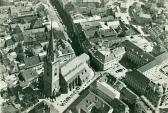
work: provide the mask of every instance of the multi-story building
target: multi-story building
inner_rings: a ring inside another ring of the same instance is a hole
[[[148,106],[153,106],[150,108],[157,108],[161,106],[164,108],[165,106],[166,108],[167,98],[167,90],[168,78],[166,72],[167,74],[167,61],[168,63],[167,56],[168,56],[167,52],[164,53],[158,56],[152,61],[132,72],[128,72],[127,76],[126,77],[126,81],[125,81],[133,90],[139,94],[143,95],[148,99],[143,99],[148,102],[146,103],[152,103]]]
[[[150,54],[150,51],[151,53],[153,49],[153,45],[152,43],[147,41],[145,38],[137,36],[133,36],[129,38],[127,38],[129,39],[123,42],[123,43],[125,47],[126,51],[126,54],[129,59],[135,64],[139,66],[141,66],[153,60],[154,59],[153,55]]]
[[[121,59],[125,53],[125,49],[122,47],[120,47],[113,50],[105,49],[104,50],[102,49],[96,50],[98,49],[92,48],[89,50],[89,54],[91,55],[91,65],[93,65],[93,67],[97,70],[106,70],[110,68]]]

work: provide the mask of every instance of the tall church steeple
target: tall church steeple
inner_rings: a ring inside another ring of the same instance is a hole
[[[49,44],[47,50],[47,55],[46,62],[44,62],[44,74],[43,78],[44,90],[44,94],[47,96],[52,96],[54,92],[59,90],[59,66],[60,68],[59,64],[59,60],[56,59],[56,57],[55,50],[56,50],[54,42],[54,36],[53,32],[52,23],[51,24],[50,37]]]
[[[51,23],[51,27],[50,34],[50,38],[47,52],[47,60],[50,61],[54,61],[55,59],[55,49],[54,40],[54,36],[53,32],[52,21]]]

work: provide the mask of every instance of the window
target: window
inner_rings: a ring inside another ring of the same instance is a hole
[[[56,76],[57,74],[58,73],[53,74]]]

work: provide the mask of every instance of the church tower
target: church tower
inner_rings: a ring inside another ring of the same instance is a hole
[[[53,95],[53,92],[55,92],[59,90],[59,62],[56,58],[56,54],[55,50],[57,49],[55,49],[54,38],[52,24],[51,25],[50,38],[47,50],[47,56],[44,63],[44,74],[43,78],[44,90],[44,94],[49,97]]]

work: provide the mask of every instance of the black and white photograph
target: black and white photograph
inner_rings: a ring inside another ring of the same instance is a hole
[[[168,113],[168,0],[0,0],[0,113]]]

